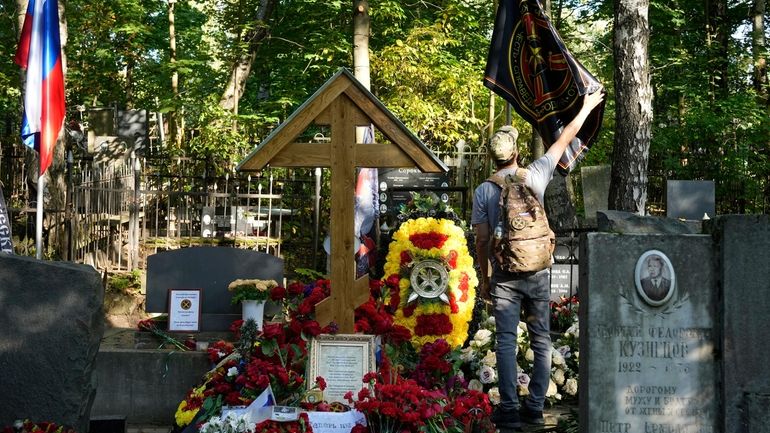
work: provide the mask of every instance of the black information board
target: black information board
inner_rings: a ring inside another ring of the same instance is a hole
[[[424,189],[445,188],[450,188],[449,173],[424,173],[416,168],[390,168],[388,169],[379,169],[379,184],[378,188],[380,196],[380,214],[397,214],[400,204],[407,203],[410,199],[410,191],[416,191],[418,192]],[[449,197],[447,193],[436,192],[443,201],[447,202]]]

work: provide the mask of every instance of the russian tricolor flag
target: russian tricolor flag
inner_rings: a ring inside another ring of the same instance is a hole
[[[24,114],[21,133],[22,140],[28,146],[38,151],[40,158],[40,175],[44,174],[52,162],[53,150],[63,122],[65,111],[64,83],[59,28],[58,0],[29,0],[27,11],[15,60],[17,64],[26,70],[26,89],[24,101]]]

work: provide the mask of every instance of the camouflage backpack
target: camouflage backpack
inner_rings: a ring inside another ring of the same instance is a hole
[[[549,225],[544,209],[532,192],[525,184],[522,174],[523,169],[518,168],[516,174],[503,177],[495,174],[486,180],[501,187],[500,204],[500,223],[502,227],[494,228],[493,249],[495,258],[501,269],[510,272],[533,272],[548,268],[552,262],[551,254],[555,245],[555,236]]]

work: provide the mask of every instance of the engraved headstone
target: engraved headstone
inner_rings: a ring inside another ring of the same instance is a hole
[[[590,226],[596,225],[596,212],[602,210],[608,210],[608,200],[611,175],[611,167],[608,165],[600,165],[596,166],[586,166],[581,168],[581,175],[586,223]]]
[[[718,335],[717,291],[712,237],[704,235],[667,235],[590,233],[583,238],[581,286],[591,288],[581,293],[580,320],[580,433],[642,433],[661,432],[716,433],[720,394],[717,387],[718,368],[715,355]]]
[[[201,297],[202,301],[200,331],[216,331],[227,330],[233,321],[241,318],[241,306],[231,304],[232,295],[227,288],[230,282],[236,279],[255,279],[274,280],[281,284],[283,279],[283,262],[280,258],[267,254],[250,250],[220,247],[192,247],[158,253],[148,257],[146,311],[160,313],[167,312],[168,289],[202,289]]]

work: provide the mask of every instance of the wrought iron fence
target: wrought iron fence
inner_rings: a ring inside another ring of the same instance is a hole
[[[213,245],[249,248],[291,258],[286,269],[302,267],[318,269],[322,267],[320,246],[328,214],[328,204],[319,186],[319,178],[310,170],[267,169],[260,175],[229,173],[222,176],[210,175],[216,171],[205,161],[181,158],[171,159],[141,159],[128,157],[103,163],[87,158],[73,161],[65,175],[72,198],[68,202],[46,208],[46,238],[50,257],[90,264],[98,269],[127,270],[145,267],[146,256],[161,250],[198,245]],[[15,250],[20,254],[34,255],[34,184],[26,172],[25,149],[0,144],[0,178],[14,225]],[[436,154],[450,166],[450,202],[467,222],[470,217],[470,205],[473,189],[489,175],[491,167],[485,152],[474,152],[467,146],[458,146],[456,151]],[[664,208],[665,175],[650,174],[648,186],[648,207],[659,214]],[[770,210],[762,191],[757,191],[757,198],[751,203],[754,209]],[[732,188],[735,181],[719,179],[716,188]],[[718,210],[732,208],[717,194]],[[575,189],[580,190],[579,170],[572,176]],[[317,210],[318,204],[327,211]]]

